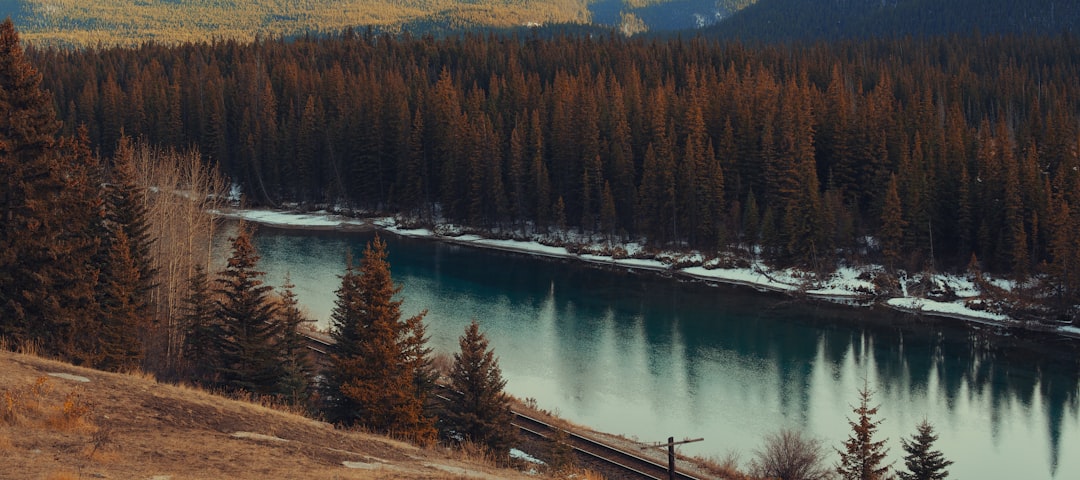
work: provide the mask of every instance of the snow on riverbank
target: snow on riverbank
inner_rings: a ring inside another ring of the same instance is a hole
[[[451,243],[556,258],[571,259],[620,268],[655,271],[702,281],[742,285],[765,291],[771,291],[855,305],[872,305],[877,298],[880,304],[905,313],[945,317],[978,323],[1006,326],[1014,321],[1006,315],[974,308],[981,293],[970,277],[947,274],[936,274],[929,280],[932,284],[951,291],[957,299],[950,301],[941,301],[911,295],[905,287],[901,296],[880,300],[881,293],[873,281],[874,276],[884,271],[880,266],[842,266],[826,278],[817,279],[796,269],[774,269],[756,260],[743,267],[722,267],[706,262],[700,253],[662,252],[650,258],[619,258],[593,253],[575,253],[565,247],[545,244],[539,236],[531,240],[490,239],[445,228],[443,233],[424,228],[401,227],[393,217],[368,220],[345,217],[328,212],[298,213],[262,210],[232,210],[220,214],[227,217],[280,227],[322,229],[344,229],[357,230],[377,228],[405,237],[434,239]],[[1061,327],[1057,330],[1063,335],[1080,338],[1080,327]],[[641,248],[638,244],[617,245],[631,256],[639,255]],[[1014,286],[1006,280],[990,279],[991,283],[1000,288],[1008,289]],[[584,251],[598,252],[603,250],[602,244],[591,244]],[[582,239],[570,239],[579,244]]]

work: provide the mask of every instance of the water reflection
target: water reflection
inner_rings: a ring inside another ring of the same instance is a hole
[[[471,319],[479,319],[497,352],[512,394],[529,398],[579,423],[652,441],[674,436],[705,437],[707,441],[686,446],[685,452],[720,456],[733,449],[747,457],[765,433],[783,428],[802,429],[836,447],[847,435],[850,406],[864,380],[876,390],[875,401],[881,405],[882,434],[890,438],[891,459],[901,458],[899,438],[910,436],[923,417],[935,424],[941,436],[938,445],[955,464],[949,469],[955,478],[1080,478],[1080,457],[1060,454],[1080,448],[1076,355],[1064,341],[1037,348],[955,325],[919,321],[878,310],[855,310],[803,304],[742,289],[683,283],[649,274],[631,274],[417,240],[387,238],[394,277],[404,288],[406,315],[427,308],[432,347],[449,353],[457,348],[457,338]],[[359,255],[367,236],[263,231],[256,238],[265,268],[276,286],[289,270],[301,300],[316,318],[327,319],[347,250]]]

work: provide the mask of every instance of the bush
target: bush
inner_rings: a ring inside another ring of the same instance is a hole
[[[781,478],[785,480],[818,480],[831,478],[831,471],[825,463],[825,452],[820,441],[804,437],[800,432],[785,429],[765,437],[764,443],[760,449],[755,451],[755,457],[750,464],[750,471],[752,475],[765,478]]]

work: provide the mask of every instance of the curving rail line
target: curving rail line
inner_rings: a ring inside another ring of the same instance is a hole
[[[563,429],[568,443],[574,451],[588,458],[593,458],[626,473],[623,478],[662,480],[669,478],[667,466],[613,447]],[[549,439],[556,434],[559,428],[530,417],[513,410],[514,419],[511,423],[526,434],[545,439]],[[327,348],[334,342],[329,336],[301,333],[309,342],[308,348],[316,357],[322,363],[327,355]],[[698,480],[698,478],[676,471],[676,478],[680,480]],[[446,396],[436,394],[440,399],[449,400]]]

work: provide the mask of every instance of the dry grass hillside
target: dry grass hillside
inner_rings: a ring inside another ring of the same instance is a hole
[[[532,478],[511,470],[501,470],[441,448],[423,449],[380,436],[335,429],[325,423],[192,389],[159,383],[145,376],[105,373],[26,355],[0,351],[0,455],[3,459],[0,478],[53,480],[86,478],[178,480],[183,479],[279,479],[302,478],[339,479],[428,478]]]
[[[500,27],[554,23],[583,23],[589,21],[588,0],[243,0],[22,0],[23,12],[17,25],[25,39],[41,44],[68,45],[132,45],[151,40],[166,43],[223,39],[252,40],[257,33],[263,37],[302,34],[306,32],[338,32],[347,27],[375,26],[394,31],[403,25],[413,23],[439,25],[445,27],[493,26]]]

